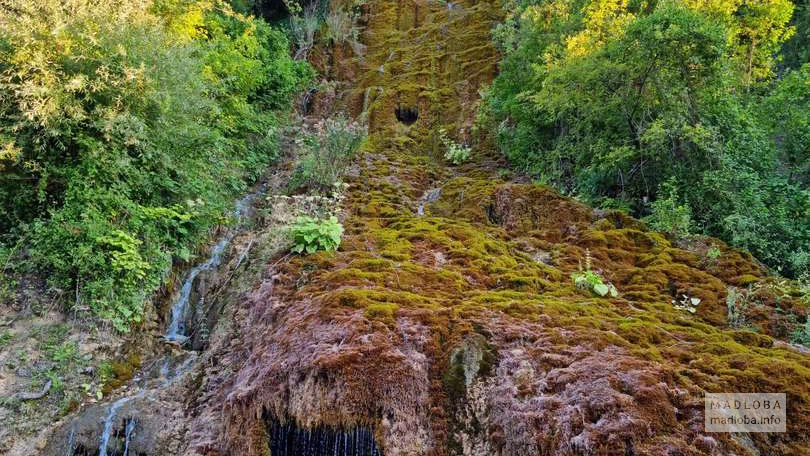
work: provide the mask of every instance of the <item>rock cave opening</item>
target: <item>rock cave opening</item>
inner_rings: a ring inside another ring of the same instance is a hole
[[[406,107],[398,106],[395,110],[395,114],[398,121],[406,125],[411,125],[418,120],[419,113],[417,107]]]
[[[273,418],[268,420],[268,434],[270,441],[270,451],[273,456],[383,456],[383,451],[377,444],[371,429],[364,427],[359,427],[344,429],[322,426],[311,428],[301,428],[291,419],[283,423],[277,419]]]

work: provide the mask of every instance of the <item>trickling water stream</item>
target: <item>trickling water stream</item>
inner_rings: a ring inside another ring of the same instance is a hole
[[[183,352],[184,359],[175,353],[164,356],[163,360],[159,358],[155,361],[160,366],[155,373],[145,369],[134,381],[135,386],[142,389],[137,393],[120,398],[109,406],[104,421],[97,452],[88,452],[87,448],[76,444],[75,429],[67,436],[67,456],[93,454],[100,456],[128,456],[133,436],[137,425],[134,417],[128,417],[122,433],[119,425],[122,421],[118,412],[125,404],[150,392],[155,386],[166,387],[172,380],[188,370],[196,358],[193,352]],[[190,297],[195,280],[201,273],[219,267],[227,248],[243,226],[243,218],[247,215],[252,202],[263,189],[247,195],[236,202],[233,216],[236,220],[236,226],[229,229],[214,245],[208,258],[202,263],[192,268],[183,283],[178,298],[172,303],[171,319],[163,339],[183,345],[189,338],[189,329],[186,324]],[[159,384],[154,380],[160,380]]]
[[[74,454],[76,443],[75,444],[76,430],[74,426],[70,432],[68,438],[67,446],[66,447],[65,456],[73,456]]]
[[[424,216],[424,211],[425,205],[430,204],[436,201],[440,198],[442,190],[440,186],[439,188],[433,188],[426,191],[420,199],[420,202],[417,209],[417,216]]]
[[[135,429],[136,421],[133,417],[127,423],[125,430],[125,443],[123,456],[129,456],[129,447],[132,435]]]
[[[310,429],[298,427],[290,420],[283,424],[276,420],[272,420],[267,428],[270,439],[270,451],[273,456],[383,456],[382,450],[378,447],[372,432],[368,428],[358,427],[350,429],[337,429],[322,426]]]
[[[107,448],[108,448],[110,438],[112,434],[116,420],[117,411],[125,404],[134,398],[136,396],[128,396],[119,399],[111,405],[104,423],[104,427],[99,447],[99,456],[108,456]]]
[[[228,230],[215,245],[206,261],[192,268],[183,283],[178,298],[173,302],[171,313],[171,321],[163,338],[167,341],[176,342],[182,345],[189,339],[189,329],[186,323],[190,297],[194,283],[200,273],[219,267],[224,252],[239,230],[243,218],[246,214],[250,204],[259,193],[258,191],[247,195],[236,202],[233,215],[237,220],[236,227]]]

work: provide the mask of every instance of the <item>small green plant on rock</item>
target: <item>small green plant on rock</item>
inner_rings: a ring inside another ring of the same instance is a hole
[[[458,165],[468,160],[472,151],[469,146],[460,144],[449,137],[446,130],[442,128],[439,131],[439,138],[445,149],[444,158],[453,164]]]
[[[310,217],[299,217],[294,224],[292,228],[292,235],[294,244],[291,250],[296,253],[303,253],[310,254],[320,250],[333,251],[339,247],[343,231],[343,227],[335,216],[324,219],[318,219]]]
[[[722,252],[716,244],[712,244],[706,252],[706,258],[710,264],[716,264],[717,260],[722,256]]]
[[[572,279],[579,290],[587,291],[602,297],[609,295],[611,297],[618,297],[618,291],[614,285],[610,282],[606,283],[600,274],[592,269],[591,264],[591,258],[589,250],[586,250],[585,265],[584,271],[580,266],[581,271],[572,275]]]

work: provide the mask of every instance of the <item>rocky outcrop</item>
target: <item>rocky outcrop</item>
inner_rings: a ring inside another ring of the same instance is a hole
[[[295,454],[476,455],[591,455],[806,454],[810,449],[810,355],[783,343],[788,314],[805,319],[808,309],[789,285],[769,277],[753,257],[709,238],[678,243],[619,212],[596,211],[545,186],[501,180],[501,161],[487,132],[472,132],[480,91],[496,74],[498,57],[490,42],[490,30],[501,16],[497,0],[447,2],[398,0],[365,4],[362,57],[341,44],[311,50],[311,58],[338,88],[319,94],[309,103],[313,117],[340,107],[358,116],[367,107],[370,138],[350,177],[343,244],[338,252],[305,256],[255,255],[223,294],[208,321],[205,349],[179,388],[154,395],[179,402],[159,410],[132,402],[154,427],[150,442],[135,443],[139,454],[239,455]],[[703,394],[729,392],[785,392],[788,396],[788,433],[739,437],[703,431]],[[729,287],[749,288],[744,298],[754,302],[747,317],[760,331],[733,329],[727,319]],[[444,163],[438,133],[440,127],[473,146],[471,163],[451,168]],[[618,289],[618,296],[598,296],[578,289],[570,278],[587,264]],[[677,309],[671,302],[684,296],[701,300],[694,314]],[[721,252],[709,258],[709,245]]]
[[[717,241],[682,246],[621,213],[595,211],[544,186],[504,182],[498,176],[499,159],[486,132],[471,133],[479,91],[496,73],[497,56],[489,41],[489,31],[500,15],[496,1],[433,2],[369,2],[364,15],[366,54],[334,61],[324,72],[343,79],[334,103],[356,113],[368,106],[370,138],[349,187],[345,236],[341,250],[271,263],[247,300],[241,303],[229,341],[211,347],[227,370],[199,405],[199,431],[191,435],[191,449],[200,453],[258,455],[269,451],[268,423],[282,416],[302,429],[370,429],[386,455],[751,454],[801,454],[808,451],[810,357],[775,343],[776,286],[756,260]],[[752,435],[744,442],[725,434],[706,434],[702,422],[703,393],[764,391],[787,392],[790,403],[788,433],[777,435]],[[758,334],[727,327],[727,287],[756,284],[762,329]],[[444,165],[437,133],[441,127],[473,145],[473,162],[453,169]],[[619,297],[595,297],[576,288],[570,277],[586,262],[619,289]],[[778,307],[804,318],[807,306],[789,292],[780,294]],[[685,294],[702,302],[694,316],[671,305]],[[704,253],[709,244],[721,249],[720,257],[708,259]]]

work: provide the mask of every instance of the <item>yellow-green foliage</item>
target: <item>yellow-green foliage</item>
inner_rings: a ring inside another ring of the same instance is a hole
[[[654,229],[668,232],[680,240],[696,229],[754,253],[760,260],[782,274],[795,278],[810,265],[810,223],[806,209],[810,196],[806,168],[806,143],[799,131],[807,131],[807,97],[806,70],[775,72],[781,46],[794,31],[789,22],[796,2],[789,0],[768,0],[752,3],[736,0],[687,0],[665,1],[589,0],[582,2],[507,0],[509,16],[493,33],[504,55],[499,74],[485,95],[487,110],[480,116],[482,128],[491,129],[512,166],[558,188],[606,208],[621,207],[647,219]]]
[[[286,36],[261,21],[232,12],[226,4],[204,0],[173,1],[10,0],[0,8],[0,186],[0,243],[22,243],[30,261],[13,258],[11,262],[18,270],[31,269],[50,278],[50,284],[63,295],[124,331],[141,317],[144,301],[163,281],[174,256],[187,259],[194,244],[203,239],[235,195],[277,157],[276,130],[279,116],[289,107],[290,96],[309,75],[308,67],[289,58]]]

